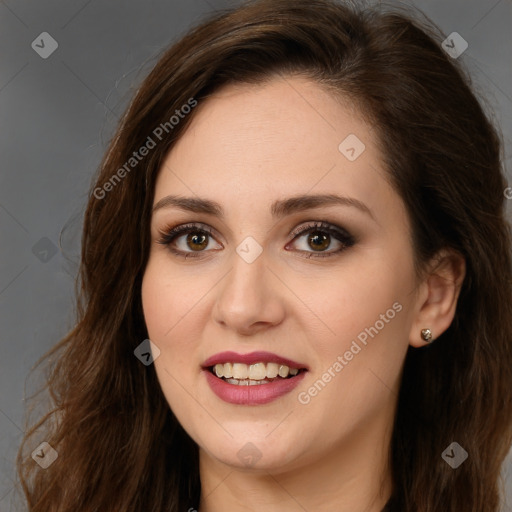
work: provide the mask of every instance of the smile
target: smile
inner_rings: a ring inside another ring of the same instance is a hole
[[[268,403],[288,393],[298,385],[308,370],[304,365],[267,352],[258,352],[242,355],[231,352],[226,352],[209,358],[203,365],[203,372],[212,391],[225,402],[243,405],[255,405]]]
[[[229,362],[222,364],[217,364],[211,367],[211,371],[218,377],[223,379],[229,383],[235,385],[258,385],[271,383],[276,379],[285,379],[295,376],[299,373],[300,369],[296,368],[291,368],[287,365],[270,362],[268,363],[261,362],[249,365],[241,363],[234,363]]]

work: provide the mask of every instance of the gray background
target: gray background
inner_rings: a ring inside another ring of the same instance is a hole
[[[0,142],[0,310],[1,327],[0,390],[0,511],[14,510],[14,459],[24,426],[24,388],[28,396],[38,388],[37,374],[29,377],[29,370],[39,357],[67,333],[73,321],[73,281],[78,261],[81,219],[92,174],[96,169],[110,137],[134,90],[155,62],[156,54],[184,33],[206,13],[236,3],[228,0],[138,1],[9,0],[0,2],[0,117],[2,121],[2,136]],[[505,143],[507,174],[511,185],[510,156],[512,125],[512,33],[511,26],[512,0],[419,0],[407,3],[418,6],[439,25],[446,35],[456,31],[468,41],[469,47],[461,58],[472,73],[477,91],[486,99],[503,131]],[[58,49],[47,59],[41,58],[30,45],[43,32],[48,32],[58,43]],[[512,511],[512,460],[510,456],[504,468],[509,504],[503,510]]]

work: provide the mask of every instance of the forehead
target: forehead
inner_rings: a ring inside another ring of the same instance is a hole
[[[248,204],[269,203],[267,199],[308,193],[336,193],[354,196],[371,203],[379,199],[392,200],[393,192],[389,187],[382,168],[382,157],[377,148],[375,130],[367,124],[350,102],[337,99],[309,79],[296,77],[281,77],[264,84],[239,84],[226,86],[196,106],[192,122],[167,156],[158,177],[155,195],[155,203],[168,194],[195,195],[212,198],[221,203],[232,204],[234,200]]]

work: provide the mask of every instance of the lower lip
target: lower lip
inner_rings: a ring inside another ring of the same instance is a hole
[[[217,396],[226,402],[234,404],[251,405],[258,405],[268,403],[292,391],[300,382],[304,378],[306,371],[302,371],[293,377],[285,379],[278,379],[266,384],[253,385],[251,386],[247,385],[243,386],[231,384],[222,379],[215,376],[208,368],[203,371],[210,387]]]

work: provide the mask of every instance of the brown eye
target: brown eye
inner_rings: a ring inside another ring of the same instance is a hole
[[[186,242],[187,246],[194,250],[201,250],[207,247],[208,243],[208,234],[194,234],[190,233],[187,235]]]
[[[317,231],[311,233],[308,238],[308,242],[311,246],[317,250],[323,251],[329,247],[330,243],[330,235],[327,235],[322,232]]]
[[[293,241],[299,240],[307,235],[307,238],[299,249],[299,252],[306,253],[308,258],[315,257],[328,257],[339,253],[355,244],[355,238],[344,229],[326,222],[314,222],[297,229],[291,233],[296,236]],[[337,250],[327,250],[334,241],[340,246]]]
[[[175,227],[166,232],[160,232],[161,237],[156,242],[169,247],[174,254],[185,257],[199,257],[205,252],[210,242],[213,238],[212,231],[207,227],[199,227],[195,224],[188,224]]]
[[[295,237],[291,243],[295,243],[302,238],[308,238],[298,252],[307,254],[307,258],[316,257],[326,257],[336,255],[355,244],[355,238],[344,229],[323,221],[311,223],[293,231]],[[212,248],[208,249],[210,242],[215,241],[212,230],[206,225],[188,224],[175,227],[165,232],[160,232],[161,237],[156,241],[168,247],[175,255],[185,258],[192,257],[201,257],[205,253],[210,252]],[[328,250],[334,242],[340,246],[335,250]],[[217,249],[224,248],[219,243]]]

